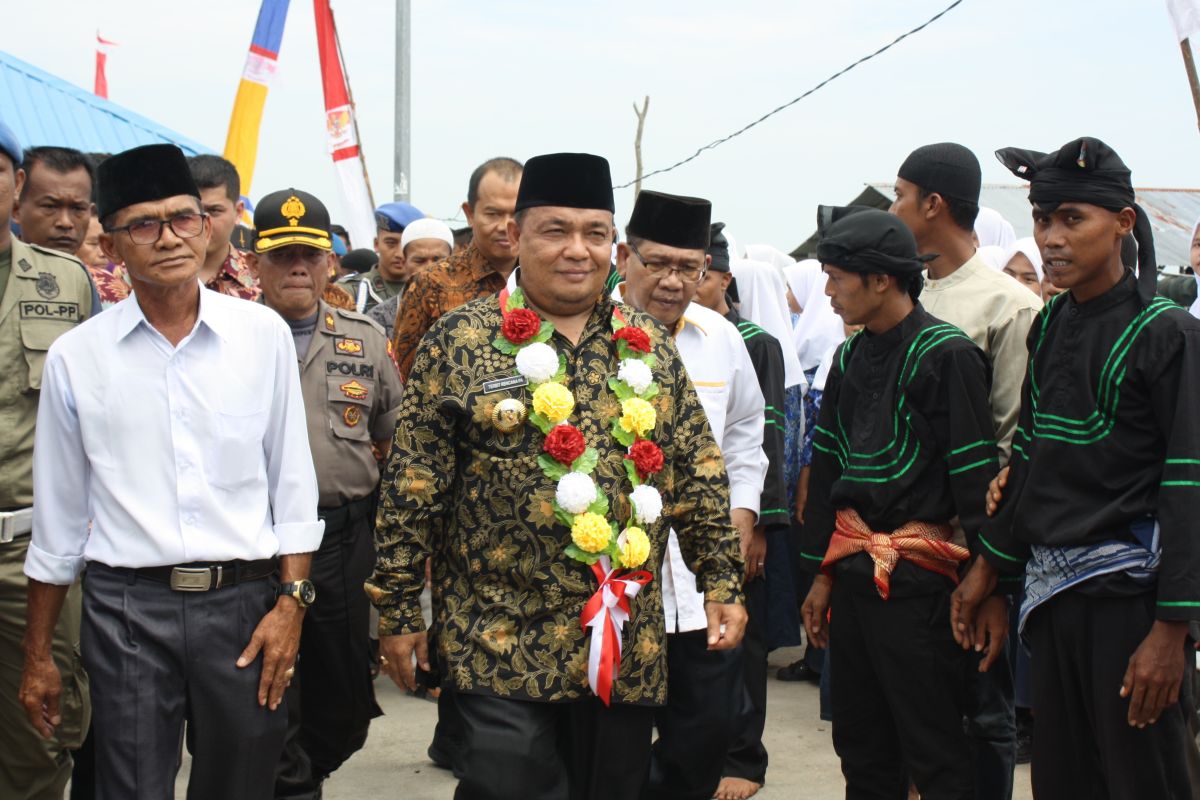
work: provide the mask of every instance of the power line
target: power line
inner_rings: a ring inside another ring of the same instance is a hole
[[[737,137],[777,114],[796,104],[856,67],[882,54],[907,38],[921,31],[961,4],[964,0],[956,0],[920,25],[908,31],[874,52],[859,59],[822,81],[799,96],[781,105],[751,122],[735,132],[702,146],[691,155],[669,166],[652,171],[642,176],[643,181],[650,177],[671,171],[694,160],[706,151],[713,149]],[[627,188],[637,183],[636,179],[612,188],[616,189]]]

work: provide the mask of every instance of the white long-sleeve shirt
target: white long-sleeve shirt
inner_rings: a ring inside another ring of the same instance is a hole
[[[741,335],[735,326],[719,314],[692,302],[686,309],[674,333],[675,344],[704,409],[716,443],[722,453],[730,486],[730,507],[749,510],[758,515],[768,462],[762,443],[765,420],[765,403],[752,362]],[[671,530],[661,576],[661,586],[667,633],[684,632],[707,628],[703,593],[698,590],[695,578],[684,562],[676,532]],[[621,301],[621,285],[612,294],[616,300]]]
[[[45,366],[34,447],[34,521],[25,570],[27,576],[50,584],[71,584],[88,560],[116,567],[152,567],[200,561],[252,560],[317,550],[325,527],[317,517],[317,488],[292,336],[282,319],[267,307],[200,288],[199,314],[193,330],[175,347],[147,322],[135,295],[60,337],[50,348]]]

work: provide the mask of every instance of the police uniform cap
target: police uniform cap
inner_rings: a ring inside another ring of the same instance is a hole
[[[292,244],[300,244],[327,251],[332,249],[329,214],[323,203],[313,195],[304,191],[290,188],[270,193],[263,197],[255,206],[254,223],[256,234],[254,251],[260,253]]]

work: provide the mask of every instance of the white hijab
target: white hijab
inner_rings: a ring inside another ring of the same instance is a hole
[[[767,263],[772,265],[781,270],[796,263],[791,257],[771,245],[761,244],[746,245],[746,252],[745,257],[750,260]]]
[[[1007,250],[1013,245],[1017,238],[1013,227],[999,212],[987,207],[981,206],[974,226],[975,232],[979,240],[980,247],[993,246],[998,246]]]
[[[1035,240],[1031,237],[1025,237],[1016,241],[1006,254],[1004,261],[1004,267],[1019,253],[1025,256],[1033,266],[1040,283],[1044,278],[1044,273],[1042,257]]]
[[[792,333],[798,360],[805,371],[819,366],[830,349],[845,340],[845,332],[842,320],[833,310],[828,297],[825,295],[826,277],[822,272],[820,263],[814,259],[808,259],[786,269],[789,287],[803,310]]]
[[[980,246],[976,251],[976,254],[986,265],[999,272],[1002,271],[1008,260],[1008,251],[1004,248],[996,245]]]
[[[779,341],[784,357],[784,388],[804,384],[805,379],[797,354],[791,345],[792,333],[783,272],[770,264],[746,259],[732,258],[730,263],[731,271],[736,281],[739,301],[739,312],[743,319],[753,322]]]

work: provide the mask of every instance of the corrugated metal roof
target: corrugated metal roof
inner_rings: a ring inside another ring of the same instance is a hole
[[[1140,188],[1135,190],[1138,202],[1145,210],[1152,224],[1157,262],[1162,266],[1183,266],[1190,264],[1190,244],[1193,227],[1200,218],[1200,189]],[[1033,235],[1027,185],[984,184],[981,191],[980,204],[1000,212],[1013,226],[1019,238]],[[874,206],[887,209],[894,198],[893,183],[866,183],[864,190],[850,203]],[[793,257],[810,257],[815,250],[816,237],[814,233],[793,252]]]
[[[87,152],[118,152],[143,144],[170,142],[176,144],[189,156],[214,151],[122,106],[102,98],[6,53],[0,51],[0,113],[25,147],[47,145],[71,147]]]

